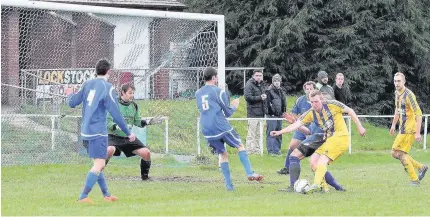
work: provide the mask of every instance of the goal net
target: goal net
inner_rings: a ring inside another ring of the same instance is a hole
[[[224,17],[220,15],[198,14],[77,5],[34,1],[34,2],[6,0],[1,2],[1,41],[2,51],[1,72],[2,112],[1,116],[2,132],[2,164],[6,165],[48,162],[69,162],[81,159],[85,152],[82,148],[79,136],[80,118],[80,109],[69,109],[65,104],[65,94],[78,90],[81,84],[94,76],[94,64],[103,57],[114,63],[110,80],[118,90],[122,84],[129,83],[136,87],[135,100],[139,107],[142,118],[160,115],[166,117],[163,124],[136,130],[142,139],[147,143],[153,153],[185,155],[196,155],[198,149],[196,140],[197,120],[198,113],[194,98],[194,92],[203,85],[202,76],[203,69],[210,66],[218,69],[220,83],[224,83]],[[208,154],[207,147],[202,150]]]

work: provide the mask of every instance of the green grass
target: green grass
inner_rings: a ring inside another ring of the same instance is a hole
[[[90,194],[96,205],[77,204],[76,200],[81,189],[90,164],[20,166],[2,167],[2,198],[1,207],[2,215],[38,215],[51,216],[60,215],[99,216],[112,215],[187,215],[316,215],[320,216],[329,215],[380,215],[413,216],[430,215],[428,204],[428,195],[430,195],[430,177],[425,177],[420,187],[408,187],[408,178],[399,162],[390,157],[389,151],[379,151],[375,152],[358,152],[351,155],[344,155],[328,168],[348,192],[337,192],[332,189],[326,194],[304,195],[293,193],[283,193],[276,191],[287,186],[287,176],[277,175],[275,171],[283,164],[283,158],[264,156],[250,156],[255,170],[265,175],[265,181],[261,184],[247,182],[237,155],[231,155],[231,164],[233,181],[236,187],[236,192],[225,192],[222,176],[217,167],[215,155],[211,157],[211,165],[187,164],[176,162],[170,158],[154,158],[151,173],[153,181],[143,182],[138,179],[139,169],[137,158],[126,159],[117,157],[111,161],[105,171],[111,193],[119,197],[119,201],[112,203],[104,203],[97,185]],[[413,149],[410,154],[423,163],[430,164],[429,153]],[[313,176],[310,171],[308,160],[302,162],[302,178],[312,180]]]

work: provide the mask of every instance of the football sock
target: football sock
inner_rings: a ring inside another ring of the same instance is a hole
[[[82,192],[79,198],[79,200],[83,199],[88,197],[89,192],[90,192],[97,181],[98,179],[99,174],[91,171],[90,170],[87,176],[83,191]]]
[[[221,165],[221,170],[223,174],[225,181],[226,187],[228,188],[232,186],[232,183],[231,179],[229,166],[228,162],[222,162]]]
[[[141,173],[141,177],[144,177],[149,175],[149,171],[151,166],[151,162],[150,160],[148,161],[144,161],[146,160],[141,159],[140,164]]]
[[[412,164],[414,168],[419,169],[420,169],[424,167],[425,166],[414,159],[409,155],[407,155],[407,156]]]
[[[243,151],[239,151],[238,154],[241,162],[244,167],[245,170],[248,177],[253,175],[253,170],[252,170],[250,162],[248,156],[247,152],[244,149]]]
[[[105,179],[104,174],[102,171],[98,177],[97,182],[104,196],[105,197],[109,197],[110,195],[110,193],[108,191],[107,184]]]
[[[341,185],[337,183],[337,182],[328,170],[325,175],[325,180],[327,183],[328,184],[333,187],[337,190],[341,189],[342,187]]]
[[[285,163],[284,167],[287,168],[289,168],[290,162],[290,156],[293,150],[289,149],[288,152],[287,157],[286,155]]]
[[[408,155],[404,155],[403,157],[403,161],[402,162],[405,169],[409,176],[412,181],[417,181],[418,179],[418,177],[416,173],[413,165]]]
[[[289,170],[290,174],[290,186],[294,186],[294,184],[298,179],[300,176],[301,169],[300,162],[299,158],[298,158],[295,156],[290,156],[290,162],[289,166],[290,166]]]
[[[327,165],[325,164],[318,164],[316,168],[314,180],[314,184],[321,185],[323,178],[324,178],[327,171]]]

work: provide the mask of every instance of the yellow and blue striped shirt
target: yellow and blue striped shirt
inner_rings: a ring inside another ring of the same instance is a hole
[[[396,110],[399,114],[399,130],[400,134],[414,134],[416,131],[416,116],[422,116],[422,112],[416,100],[416,98],[413,92],[407,88],[402,91],[395,91],[395,102]]]
[[[323,107],[320,112],[316,111],[312,108],[300,116],[299,120],[304,124],[308,124],[313,122],[319,126],[326,134],[326,138],[336,135],[338,136],[349,135],[348,129],[344,120],[343,116],[343,112],[346,106],[342,103],[338,101],[334,100],[328,100],[323,103]]]

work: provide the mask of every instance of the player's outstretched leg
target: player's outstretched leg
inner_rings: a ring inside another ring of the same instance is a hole
[[[251,163],[250,163],[248,155],[242,144],[241,144],[238,149],[238,152],[239,158],[244,168],[247,175],[249,181],[261,181],[263,180],[263,176],[256,173],[252,170]]]
[[[324,178],[325,178],[326,183],[333,187],[338,191],[346,191],[336,180],[329,171],[327,171]]]

